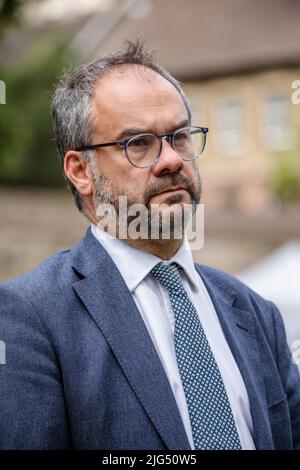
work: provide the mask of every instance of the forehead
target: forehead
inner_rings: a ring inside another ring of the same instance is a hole
[[[129,66],[125,67],[119,67],[105,75],[99,82],[96,87],[93,99],[94,111],[96,122],[96,133],[113,136],[116,131],[126,127],[164,132],[169,126],[171,130],[177,122],[181,122],[187,119],[188,115],[182,98],[174,86],[168,81],[157,73],[141,66]]]

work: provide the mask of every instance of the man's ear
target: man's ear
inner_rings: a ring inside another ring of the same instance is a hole
[[[83,196],[91,196],[93,193],[93,188],[92,177],[88,162],[82,155],[81,153],[76,151],[71,150],[66,153],[64,160],[64,171],[67,177],[76,188],[79,193]]]

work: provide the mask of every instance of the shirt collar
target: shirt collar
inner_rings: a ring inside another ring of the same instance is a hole
[[[133,247],[127,244],[125,240],[118,239],[104,231],[92,223],[91,228],[92,233],[108,253],[120,272],[130,291],[133,292],[136,288],[149,274],[152,269],[162,260],[158,257],[142,250]],[[184,272],[187,277],[192,288],[198,292],[198,275],[195,269],[193,260],[189,244],[186,237],[176,254],[169,261],[162,261],[167,264],[175,262],[183,268]]]

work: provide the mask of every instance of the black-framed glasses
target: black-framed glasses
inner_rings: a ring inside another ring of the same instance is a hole
[[[181,157],[185,161],[189,161],[197,159],[203,152],[205,147],[208,128],[196,126],[188,126],[176,130],[172,132],[159,135],[148,132],[137,134],[125,140],[82,146],[75,149],[78,151],[92,150],[103,147],[114,146],[121,146],[125,149],[125,154],[129,162],[134,166],[140,168],[147,168],[155,165],[159,158],[162,150],[163,139],[166,139],[171,146]]]

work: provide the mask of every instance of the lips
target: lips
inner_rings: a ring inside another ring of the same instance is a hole
[[[160,192],[155,194],[153,197],[156,196],[169,192],[175,192],[173,191],[183,190],[187,191],[187,189],[183,187],[178,187],[172,188],[173,187],[165,189],[164,190]]]

